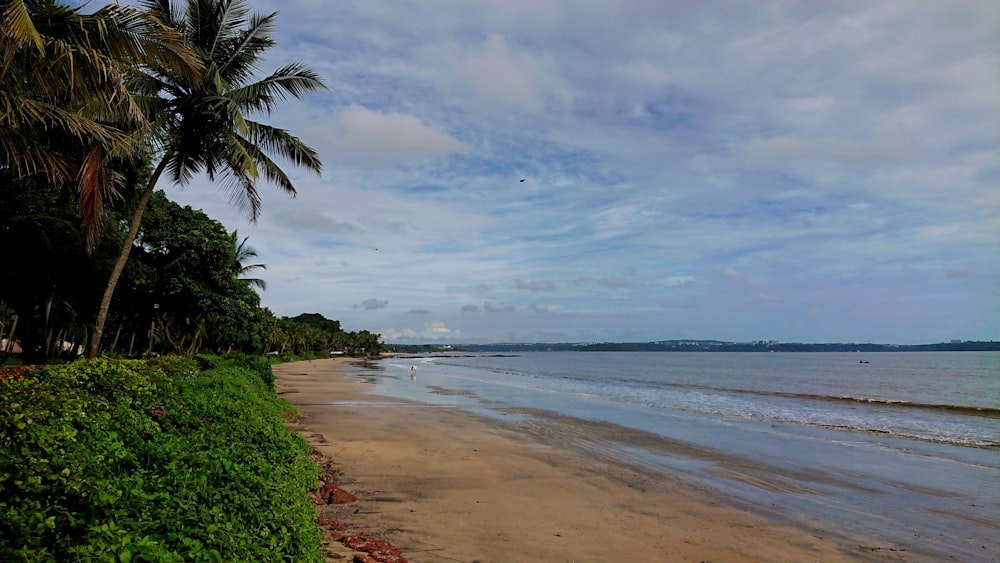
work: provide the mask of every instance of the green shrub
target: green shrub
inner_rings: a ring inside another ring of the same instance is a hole
[[[24,379],[0,382],[0,397],[5,407],[0,413],[0,558],[33,561],[77,560],[138,561],[320,561],[319,533],[314,523],[315,510],[308,492],[315,485],[318,469],[308,460],[308,445],[282,424],[282,414],[290,405],[274,396],[260,372],[223,362],[213,370],[199,371],[190,359],[159,358],[151,361],[86,361],[29,372]]]
[[[273,392],[274,390],[274,377],[270,362],[266,357],[258,355],[250,355],[242,353],[235,353],[231,357],[234,365],[255,373],[265,385],[266,389]]]

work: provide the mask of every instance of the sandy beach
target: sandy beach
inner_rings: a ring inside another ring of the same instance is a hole
[[[907,553],[865,540],[766,517],[766,511],[738,506],[686,481],[641,467],[624,465],[560,445],[557,436],[546,438],[511,423],[503,423],[452,408],[411,404],[369,393],[372,387],[342,374],[345,359],[289,363],[274,366],[278,393],[295,405],[303,416],[297,428],[338,474],[335,483],[359,497],[356,503],[326,506],[323,511],[350,528],[394,543],[410,563],[459,561],[470,562],[555,561],[561,562],[756,561],[911,561]],[[353,551],[332,542],[330,560],[351,559]]]

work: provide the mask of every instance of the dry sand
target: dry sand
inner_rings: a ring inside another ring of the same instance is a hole
[[[331,459],[339,473],[337,484],[358,496],[357,503],[325,507],[352,530],[365,532],[395,544],[410,562],[655,562],[666,561],[723,562],[906,561],[908,554],[870,546],[874,543],[769,519],[756,511],[741,509],[688,482],[658,472],[601,459],[518,430],[517,424],[503,424],[455,409],[404,403],[371,394],[372,387],[342,374],[342,359],[274,365],[278,393],[296,406],[303,416],[298,428],[317,451]],[[330,560],[349,560],[353,552],[336,543],[331,545]]]

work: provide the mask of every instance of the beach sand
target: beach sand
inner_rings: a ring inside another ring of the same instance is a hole
[[[335,483],[358,497],[357,503],[323,506],[323,513],[344,523],[351,532],[363,532],[393,543],[411,563],[440,562],[658,562],[663,561],[766,562],[909,561],[908,553],[816,528],[768,518],[765,511],[735,505],[696,485],[652,469],[617,463],[523,430],[516,423],[503,423],[453,408],[408,403],[371,394],[372,386],[343,375],[344,359],[289,363],[274,366],[277,392],[297,407],[303,417],[296,427],[338,474]],[[354,552],[332,541],[328,560],[351,560]]]

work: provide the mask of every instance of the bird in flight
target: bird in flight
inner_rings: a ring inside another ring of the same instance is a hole
[[[520,178],[520,183],[522,183],[526,181],[525,177],[524,179],[523,177],[521,180]]]

